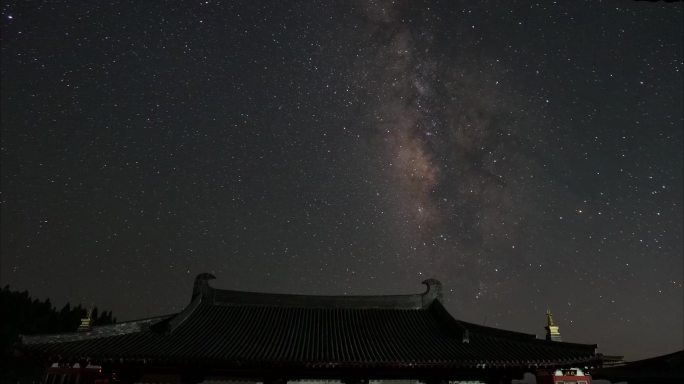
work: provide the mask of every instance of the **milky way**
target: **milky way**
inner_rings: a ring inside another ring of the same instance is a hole
[[[367,23],[362,31],[367,38],[367,56],[360,58],[360,69],[373,68],[374,72],[364,74],[364,78],[373,79],[367,87],[371,101],[366,109],[387,165],[385,169],[395,184],[394,192],[406,226],[397,236],[415,236],[411,253],[416,253],[433,264],[434,271],[448,269],[464,276],[477,276],[483,273],[481,266],[495,260],[499,264],[514,255],[524,233],[525,225],[535,208],[526,190],[531,184],[529,180],[540,176],[539,167],[519,142],[520,131],[526,129],[515,110],[514,101],[496,89],[496,79],[501,77],[502,68],[477,66],[461,61],[458,56],[474,53],[435,51],[433,26],[440,18],[424,7],[411,7],[409,1],[400,5],[388,2],[365,4],[363,10]],[[482,291],[485,285],[482,280],[473,282],[468,279],[462,289]],[[534,136],[535,132],[526,132],[525,137]],[[416,246],[430,243],[429,247]]]

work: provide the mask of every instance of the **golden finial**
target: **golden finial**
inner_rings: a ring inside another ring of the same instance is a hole
[[[552,314],[550,309],[547,309],[546,313],[547,319],[547,326],[555,326],[554,320],[553,319]]]
[[[559,332],[559,326],[556,325],[553,319],[550,309],[547,309],[546,313],[547,319],[547,325],[545,328],[547,332],[546,335],[546,340],[557,341],[562,341],[561,336]]]
[[[86,317],[82,318],[81,319],[81,323],[78,328],[78,332],[82,332],[91,330],[92,326],[93,318],[92,320],[92,315],[94,311],[94,306],[92,303],[91,305],[87,312]]]

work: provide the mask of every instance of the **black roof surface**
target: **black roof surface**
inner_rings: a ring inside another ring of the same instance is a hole
[[[21,349],[63,359],[101,361],[107,360],[168,363],[177,362],[213,364],[229,368],[276,366],[323,369],[375,367],[389,369],[402,368],[457,367],[464,368],[552,366],[596,362],[595,345],[578,344],[540,340],[533,335],[503,330],[459,321],[450,316],[440,301],[441,285],[437,280],[425,280],[428,290],[423,294],[388,296],[311,296],[253,293],[215,289],[207,283],[214,276],[202,273],[196,280],[191,303],[179,314],[92,328],[89,332],[54,335],[22,336]]]

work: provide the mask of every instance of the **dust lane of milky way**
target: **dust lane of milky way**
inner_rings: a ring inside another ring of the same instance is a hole
[[[422,250],[423,256],[437,263],[459,265],[465,275],[484,245],[507,258],[533,213],[544,209],[533,204],[526,189],[530,183],[518,179],[520,171],[545,178],[541,167],[521,142],[542,134],[530,130],[514,109],[521,106],[494,89],[488,79],[502,77],[503,68],[488,68],[484,71],[471,63],[459,63],[459,54],[472,57],[473,53],[457,53],[448,56],[435,47],[433,26],[439,17],[427,9],[413,8],[408,2],[394,9],[389,3],[364,4],[366,50],[359,59],[358,70],[361,83],[373,78],[370,86],[366,86],[371,103],[366,110],[367,117],[377,134],[398,199],[396,208],[401,210],[408,227],[403,231],[417,235],[416,241],[439,245]],[[369,73],[369,67],[377,70]]]

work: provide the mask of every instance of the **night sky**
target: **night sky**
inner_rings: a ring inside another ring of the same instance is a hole
[[[216,275],[215,287],[252,291],[312,294],[394,294],[423,292],[422,280],[433,277],[444,283],[444,303],[455,318],[544,336],[545,310],[551,309],[565,341],[599,344],[599,352],[636,359],[683,349],[683,48],[684,4],[616,1],[513,2],[473,1],[142,1],[118,2],[46,0],[34,1],[5,0],[1,6],[1,191],[1,283],[62,306],[66,301],[110,309],[121,320],[173,313],[188,304],[195,275],[206,271]]]

